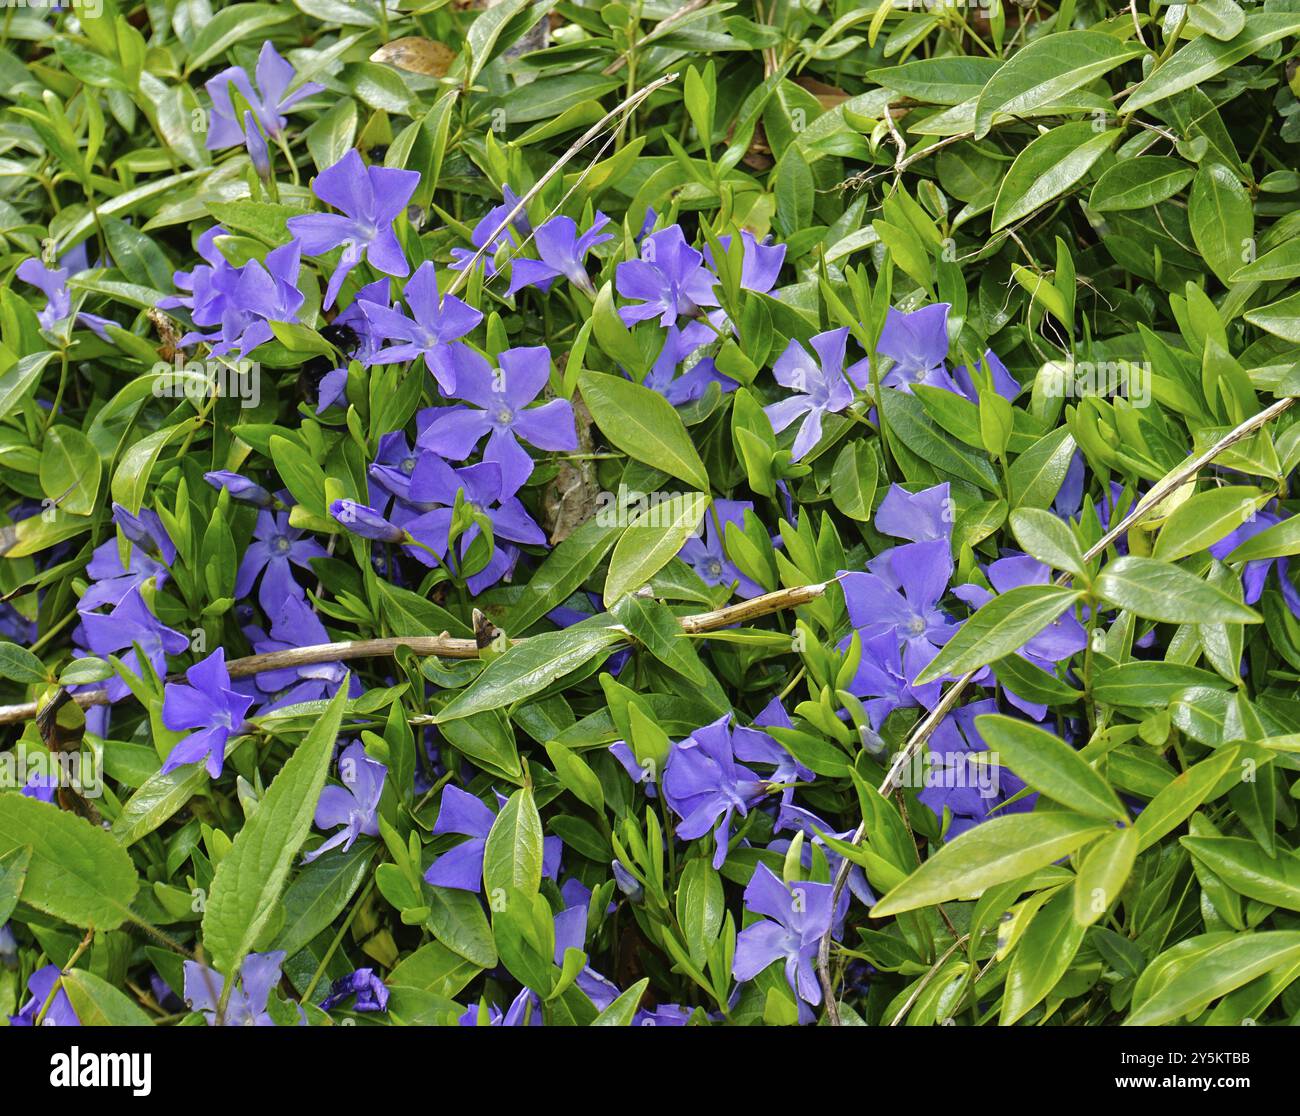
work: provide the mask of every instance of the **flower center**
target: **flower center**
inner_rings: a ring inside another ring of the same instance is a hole
[[[403,459],[400,465],[400,469],[404,474],[409,476],[413,473],[416,463],[416,457],[412,455]]]
[[[915,615],[907,622],[907,631],[909,635],[916,636],[922,635],[926,630],[926,623],[924,618],[919,615]]]
[[[272,542],[272,547],[275,552],[282,555],[290,552],[292,547],[290,540],[284,535],[277,535]]]
[[[718,558],[714,557],[708,559],[704,565],[704,569],[707,576],[717,578],[722,576],[722,563]]]
[[[495,416],[495,421],[502,426],[508,426],[512,423],[514,416],[513,410],[505,404],[500,404],[497,409]]]

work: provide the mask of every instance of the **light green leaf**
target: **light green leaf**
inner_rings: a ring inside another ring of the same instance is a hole
[[[30,857],[22,890],[23,903],[76,926],[105,931],[115,929],[130,917],[129,909],[139,887],[137,872],[128,854],[108,832],[73,814],[16,793],[0,794],[0,858],[20,849],[30,848]]]
[[[1113,561],[1100,574],[1095,584],[1096,591],[1103,600],[1146,619],[1175,623],[1260,623],[1259,614],[1181,567],[1152,558],[1129,555]]]
[[[345,680],[323,714],[279,771],[258,807],[234,839],[233,846],[217,866],[203,920],[203,940],[215,968],[228,976],[236,972],[246,955],[254,949],[276,913],[293,861],[309,832],[333,754],[347,698],[348,687]]]
[[[1077,121],[1060,125],[1035,139],[1019,153],[1003,180],[993,207],[992,230],[996,232],[1033,212],[1062,194],[1083,177],[1093,165],[1120,137],[1122,130],[1114,129],[1097,132],[1089,122]]]
[[[977,896],[988,888],[1018,878],[1050,864],[1111,830],[1094,819],[1066,812],[1037,813],[995,817],[969,830],[939,849],[902,883],[890,890],[870,912],[875,919],[957,899]]]
[[[1064,740],[1029,722],[1001,715],[991,714],[976,717],[976,726],[988,745],[991,754],[999,764],[1011,770],[1031,787],[1076,812],[1103,819],[1127,821],[1128,814],[1105,779]]]

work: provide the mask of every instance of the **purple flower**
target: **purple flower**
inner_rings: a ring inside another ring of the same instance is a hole
[[[802,848],[801,863],[805,869],[812,869],[812,846],[819,847],[824,854],[832,879],[836,874],[843,857],[826,843],[822,835],[827,834],[834,838],[846,841],[851,840],[852,831],[837,832],[817,815],[791,804],[782,804],[775,827],[775,832],[790,831],[803,832],[808,839]],[[850,893],[868,907],[874,905],[876,898],[861,867],[853,865],[846,880],[847,890],[841,893],[835,916],[838,931],[847,910]],[[785,854],[791,843],[784,838],[769,843],[768,850]]]
[[[276,615],[287,597],[305,598],[304,592],[291,573],[291,564],[311,572],[310,560],[326,558],[326,551],[315,539],[305,536],[304,532],[289,526],[289,511],[275,512],[265,509],[258,513],[252,541],[248,546],[238,568],[234,592],[236,599],[246,598],[260,575],[259,602],[267,615]]]
[[[665,801],[682,820],[676,827],[677,836],[687,840],[699,838],[713,829],[715,840],[714,868],[720,868],[726,859],[732,818],[737,811],[742,816],[768,792],[767,782],[750,769],[736,762],[736,743],[745,741],[748,736],[765,737],[754,729],[729,728],[730,716],[726,714],[675,745],[670,754],[662,784]]]
[[[648,1009],[639,1009],[635,1014],[633,1020],[633,1026],[667,1026],[672,1027],[687,1026],[693,1014],[693,1009],[681,1005],[671,1004],[661,1004],[652,1010]]]
[[[320,1002],[321,1009],[328,1012],[352,995],[356,997],[353,1008],[356,1013],[381,1013],[387,1010],[389,991],[381,978],[376,975],[372,968],[360,968],[332,983],[330,994]]]
[[[851,622],[866,638],[885,633],[932,656],[955,634],[956,627],[939,606],[953,572],[953,565],[947,541],[936,540],[901,545],[883,553],[873,562],[872,573],[847,573],[842,582]]]
[[[644,386],[659,393],[674,406],[682,406],[703,397],[711,383],[717,383],[723,393],[734,391],[738,385],[736,381],[718,371],[712,357],[705,356],[692,360],[694,356],[718,337],[717,331],[704,321],[693,321],[680,328],[675,325],[668,328],[663,347],[643,382]],[[685,367],[685,371],[677,375],[679,366]],[[689,368],[684,366],[690,360]]]
[[[458,834],[470,838],[436,858],[423,878],[431,885],[481,892],[483,883],[483,861],[487,838],[497,814],[478,798],[449,784],[443,790],[439,814],[431,832],[437,835]],[[543,843],[543,874],[550,879],[557,879],[562,851],[562,843],[559,837],[546,837]],[[508,801],[504,796],[497,794],[498,810]]]
[[[1025,796],[1008,806],[1006,800],[1025,789],[1025,784],[1007,768],[980,762],[976,756],[989,750],[975,726],[975,717],[996,711],[996,704],[991,698],[968,704],[955,711],[936,727],[927,744],[929,754],[918,778],[912,778],[913,785],[923,785],[917,797],[941,819],[946,806],[953,817],[944,838],[950,840],[985,820],[996,810],[998,815],[1031,811],[1037,800],[1037,794]]]
[[[351,533],[363,538],[384,542],[397,542],[406,538],[407,534],[403,529],[394,525],[372,508],[349,499],[339,499],[330,506],[330,515]]]
[[[255,259],[250,260],[240,269],[229,293],[220,297],[219,332],[207,335],[195,330],[181,338],[181,345],[203,342],[210,345],[213,356],[221,356],[237,351],[245,354],[274,339],[270,321],[294,322],[305,298],[297,286],[301,257],[301,245],[295,240],[268,253],[264,264]]]
[[[1064,480],[1054,499],[1053,510],[1057,516],[1068,520],[1078,515],[1081,507],[1085,482],[1085,468],[1083,454],[1075,449],[1068,466]]]
[[[1021,389],[1019,384],[992,350],[986,350],[981,361],[982,366],[979,370],[988,380],[994,392],[1009,401],[1013,401]],[[970,402],[979,405],[979,391],[974,375],[964,364],[954,369],[953,378],[958,389]]]
[[[585,233],[578,235],[576,223],[570,217],[558,216],[539,226],[533,236],[540,259],[516,258],[512,264],[511,283],[507,293],[511,297],[524,287],[535,286],[546,293],[556,278],[563,276],[593,296],[595,291],[586,270],[585,257],[596,245],[613,239],[613,234],[600,232],[610,221],[603,213],[597,212],[592,224]]]
[[[342,245],[344,249],[339,265],[329,281],[323,306],[331,308],[348,274],[365,258],[374,267],[385,274],[402,277],[409,273],[409,265],[393,229],[393,221],[403,212],[419,181],[419,172],[365,165],[356,149],[349,149],[339,162],[321,172],[312,183],[316,197],[339,210],[341,214],[307,214],[290,218],[287,223],[290,232],[302,241],[302,250],[309,256],[320,256]]]
[[[493,277],[496,273],[494,257],[503,246],[515,243],[514,234],[526,239],[533,230],[526,211],[522,210],[503,230],[501,225],[521,200],[507,184],[503,189],[503,203],[492,208],[476,225],[471,236],[472,250],[459,247],[452,248],[451,253],[454,262],[450,266],[452,270],[466,270],[480,249],[488,246],[481,259],[485,277]]]
[[[182,765],[206,761],[206,769],[213,779],[221,774],[228,739],[243,731],[244,718],[253,700],[232,689],[230,676],[226,666],[224,647],[219,649],[186,671],[188,684],[170,683],[165,686],[162,716],[163,724],[172,731],[196,730],[175,745],[162,767],[164,774]]]
[[[944,365],[949,347],[947,325],[950,303],[935,303],[909,313],[890,308],[876,348],[879,354],[891,358],[894,363],[881,379],[882,386],[910,392],[912,384],[920,383],[943,388],[960,395],[960,391]]]
[[[793,460],[801,460],[820,441],[824,414],[843,411],[854,399],[853,389],[845,375],[844,363],[849,329],[844,327],[818,334],[810,339],[818,360],[813,360],[799,343],[793,340],[774,365],[773,374],[778,383],[798,393],[765,407],[765,412],[778,434],[801,416],[805,416],[792,447]],[[855,377],[866,362],[859,362],[848,369],[849,376]]]
[[[1293,615],[1300,619],[1300,596],[1289,576],[1289,560],[1285,558],[1247,560],[1241,573],[1245,604],[1254,604],[1260,599],[1270,570],[1276,569],[1282,596]],[[1209,547],[1210,554],[1221,561],[1225,560],[1236,547],[1265,530],[1281,522],[1284,517],[1262,510],[1256,512],[1250,519]]]
[[[240,474],[224,470],[206,472],[203,477],[213,488],[227,490],[234,500],[265,508],[272,504],[273,498],[266,489]]]
[[[742,269],[740,285],[742,289],[763,293],[769,292],[775,284],[786,255],[786,245],[761,243],[747,230],[741,230],[742,253]],[[716,272],[718,268],[714,259],[711,246],[705,245],[703,253],[708,266]],[[717,238],[724,252],[730,252],[731,238],[729,233]]]
[[[230,235],[227,230],[218,225],[209,229],[200,236],[197,247],[198,254],[206,262],[196,266],[192,272],[176,271],[173,277],[175,287],[186,294],[166,297],[158,302],[160,309],[186,308],[190,311],[193,323],[197,326],[210,327],[220,325],[229,307],[239,281],[241,270],[229,263],[216,246],[216,239]]]
[[[129,649],[122,659],[123,665],[138,676],[142,671],[136,648],[140,650],[157,674],[166,675],[166,656],[180,654],[189,648],[189,642],[184,635],[163,625],[146,606],[138,588],[127,591],[110,613],[82,612],[79,643],[99,657]],[[115,675],[105,683],[110,701],[120,700],[131,691],[121,678]]]
[[[35,971],[28,980],[27,989],[31,997],[22,1007],[17,1015],[8,1016],[9,1024],[16,1027],[34,1027],[40,1013],[63,974],[57,965],[49,964]],[[45,1026],[64,1026],[79,1027],[81,1024],[64,989],[60,985],[41,1023]]]
[[[712,291],[718,279],[704,266],[702,254],[688,245],[679,226],[673,225],[645,238],[641,244],[641,259],[622,262],[616,267],[616,283],[619,294],[626,298],[641,300],[639,305],[622,307],[619,312],[625,324],[630,326],[639,321],[658,318],[663,327],[674,326],[680,316],[697,317],[702,308],[716,306],[717,300]]]
[[[425,453],[420,458],[412,475],[410,491],[412,504],[429,505],[432,509],[407,522],[405,526],[409,535],[442,559],[446,558],[450,544],[450,533],[457,496],[463,494],[464,503],[490,521],[495,538],[517,543],[544,545],[547,538],[516,496],[505,494],[500,466],[493,462],[484,462],[461,469],[453,469],[433,453]],[[468,577],[467,586],[476,594],[506,575],[513,566],[518,552],[497,544],[486,566]],[[474,523],[460,535],[460,556],[464,558],[474,540],[481,535],[478,523]],[[407,552],[426,565],[434,565],[435,560],[427,551],[407,546]]]
[[[353,742],[344,749],[339,758],[338,771],[342,786],[329,785],[323,788],[314,818],[317,829],[325,830],[342,827],[324,843],[303,857],[304,862],[311,862],[332,848],[340,847],[346,852],[360,835],[379,836],[378,808],[387,773],[385,765],[369,758],[361,742]]]
[[[578,446],[573,409],[568,399],[555,399],[535,407],[528,406],[541,394],[550,377],[551,359],[546,346],[509,348],[498,355],[499,370],[494,374],[485,360],[469,349],[457,355],[454,395],[476,406],[442,408],[420,435],[416,445],[455,461],[468,457],[484,434],[490,435],[482,459],[500,465],[503,493],[513,495],[532,474],[534,462],[520,444],[521,439],[542,450],[576,450]]]
[[[366,312],[366,305],[378,306],[383,309],[392,309],[391,280],[385,277],[360,289],[351,303],[336,316],[330,327],[347,339],[338,346],[367,366],[383,346],[383,338]]]
[[[562,896],[566,904],[566,908],[554,917],[554,934],[555,940],[554,961],[557,966],[563,967],[565,954],[568,949],[585,950],[586,935],[591,892],[576,879],[567,882],[562,890]],[[587,965],[580,973],[575,983],[599,1011],[603,1011],[619,997],[619,989],[606,978]]]
[[[881,533],[918,542],[941,540],[948,542],[951,537],[953,518],[949,484],[945,482],[913,494],[895,483],[891,486],[874,516],[873,526]]]
[[[617,741],[607,747],[609,751],[624,769],[635,785],[642,785],[647,798],[658,798],[655,774],[655,764],[648,762],[644,763],[638,760],[631,747],[624,741]]]
[[[128,565],[123,565],[118,538],[112,538],[96,547],[85,570],[93,580],[78,604],[79,611],[88,612],[105,605],[117,605],[131,589],[138,589],[152,577],[156,588],[164,585],[169,577],[168,567],[175,561],[176,549],[157,513],[144,508],[135,516],[116,502],[113,506],[113,520],[131,545]]]
[[[371,364],[402,363],[423,356],[427,367],[445,393],[451,393],[456,387],[455,357],[468,349],[459,339],[472,331],[482,319],[482,314],[454,296],[440,299],[434,265],[425,261],[416,271],[402,291],[412,316],[363,299],[357,301],[376,333],[403,343],[381,349],[372,357]]]
[[[536,995],[532,990],[525,987],[520,991],[504,1014],[494,1005],[483,1004],[469,1007],[458,1019],[458,1026],[542,1026],[542,1017],[540,1003]]]
[[[232,84],[253,111],[265,134],[279,138],[288,120],[282,115],[303,99],[325,88],[316,82],[305,82],[291,94],[285,95],[295,75],[294,67],[278,53],[270,41],[266,41],[261,50],[256,68],[257,90],[253,87],[246,70],[239,66],[229,67],[210,79],[205,86],[213,105],[206,142],[208,150],[219,150],[246,142],[238,122],[230,90]]]
[[[264,182],[269,182],[272,177],[271,159],[269,149],[265,138],[255,122],[251,111],[246,110],[244,114],[244,124],[245,146],[256,174]]]
[[[328,699],[334,695],[349,673],[341,660],[263,671],[256,675],[255,690],[245,690],[250,696],[271,695],[275,698],[260,709],[261,713],[305,702]],[[329,638],[321,622],[303,598],[291,595],[284,598],[272,624],[268,639],[257,632],[259,638],[249,637],[258,654],[328,643]],[[350,678],[350,696],[357,696],[362,692],[359,680],[353,674]]]
[[[56,774],[44,774],[38,771],[33,771],[28,776],[26,784],[20,792],[22,796],[46,803],[53,804],[59,784],[59,780]]]
[[[831,928],[832,916],[831,904],[832,884],[803,882],[787,885],[777,878],[765,864],[759,863],[744,892],[744,903],[747,909],[765,917],[743,929],[737,938],[732,974],[738,981],[750,981],[775,961],[783,961],[787,982],[798,999],[801,1022],[809,1022],[813,1017],[809,1005],[820,1005],[822,995],[813,964],[820,940]]]
[[[930,708],[938,699],[943,684],[937,681],[915,688],[911,682],[932,659],[933,654],[928,648],[900,640],[895,631],[889,630],[861,638],[861,656],[857,672],[846,688],[853,696],[866,699],[864,705],[872,730],[879,730],[885,719],[896,709],[919,705]],[[847,639],[840,644],[841,651],[849,644]]]
[[[771,764],[774,769],[766,780],[771,787],[782,786],[781,799],[783,804],[793,800],[794,784],[798,782],[812,782],[815,778],[814,773],[796,760],[790,752],[767,733],[750,730],[737,730],[733,736],[734,751],[737,758],[749,763]],[[794,728],[793,724],[779,698],[774,698],[753,720],[754,728],[765,727]]]
[[[267,953],[252,953],[247,955],[241,964],[239,986],[233,990],[227,1002],[221,1021],[224,1026],[275,1026],[267,1010],[268,1000],[273,989],[280,981],[285,952],[281,950]],[[210,1027],[217,1024],[218,1008],[226,978],[195,961],[185,961],[184,966],[184,999],[191,1010],[202,1012]],[[299,1006],[300,1025],[305,1024],[305,1014]]]
[[[697,575],[708,585],[735,585],[735,594],[746,600],[764,593],[764,588],[742,573],[727,556],[725,550],[725,529],[728,522],[742,529],[745,511],[753,511],[753,503],[749,501],[716,500],[705,517],[702,537],[688,538],[678,556],[694,569]]]
[[[1050,674],[1054,673],[1054,665],[1069,658],[1087,646],[1087,634],[1077,619],[1068,611],[1029,639],[1015,653]],[[1051,580],[1051,569],[1030,556],[1020,554],[1001,558],[990,564],[985,572],[997,595],[1025,585],[1048,585]],[[995,596],[976,584],[964,584],[953,589],[954,595],[979,609]],[[1036,720],[1042,720],[1048,707],[1020,697],[1004,685],[1009,701]]]
[[[42,329],[51,330],[72,313],[71,298],[66,285],[69,273],[67,268],[48,269],[39,259],[31,258],[20,264],[16,271],[17,278],[39,289],[46,295],[47,304],[38,314],[38,321]],[[93,331],[104,341],[110,341],[105,329],[108,324],[117,325],[106,318],[80,311],[77,316],[77,322]]]

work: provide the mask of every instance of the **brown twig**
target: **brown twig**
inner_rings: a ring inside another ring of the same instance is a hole
[[[248,677],[267,671],[358,659],[391,657],[401,648],[408,648],[417,656],[456,659],[474,659],[480,656],[479,641],[473,638],[456,638],[445,634],[434,636],[404,636],[313,645],[253,655],[232,660],[227,664],[231,679]],[[701,634],[754,620],[773,613],[796,608],[819,598],[833,581],[779,590],[723,608],[679,618],[683,633],[689,635]],[[21,722],[37,716],[37,702],[0,707],[0,724]],[[71,695],[71,699],[84,708],[108,704],[107,689],[96,689]],[[527,637],[509,641],[513,645],[527,643]],[[174,675],[168,680],[181,680],[182,676]]]

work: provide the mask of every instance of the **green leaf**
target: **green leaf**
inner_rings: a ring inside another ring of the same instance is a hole
[[[857,439],[846,443],[836,458],[831,474],[831,496],[836,508],[845,515],[861,522],[870,522],[879,476],[879,461],[869,443]]]
[[[1073,888],[1073,918],[1080,927],[1092,926],[1116,902],[1130,874],[1137,855],[1139,836],[1135,828],[1127,827],[1109,834],[1093,844],[1084,855]]]
[[[1242,525],[1258,507],[1259,489],[1246,486],[1229,486],[1196,493],[1179,505],[1163,524],[1153,552],[1155,558],[1173,562],[1205,549]]]
[[[545,743],[545,749],[560,782],[580,800],[599,815],[604,812],[604,794],[599,779],[585,760],[558,741],[552,740]]]
[[[295,857],[308,835],[333,754],[347,698],[348,687],[345,680],[323,714],[277,774],[255,812],[235,837],[231,849],[217,866],[202,924],[204,943],[216,969],[228,976],[237,971],[245,956],[255,948],[280,906],[280,900]]]
[[[272,948],[285,951],[290,957],[305,947],[339,915],[368,876],[376,851],[375,843],[363,837],[347,850],[331,850],[305,866],[285,891],[281,905],[284,915],[283,924],[276,937]]]
[[[1093,165],[1120,137],[1122,130],[1114,129],[1098,132],[1088,122],[1076,121],[1061,125],[1036,138],[1019,153],[1003,180],[993,207],[992,228],[995,233],[1028,215],[1061,195],[1083,177]]]
[[[904,881],[887,893],[870,912],[875,919],[961,898],[973,897],[994,886],[1021,877],[1050,864],[1111,830],[1111,826],[1098,824],[1096,819],[1063,812],[995,817],[969,830],[943,846]]]
[[[107,931],[115,929],[130,917],[129,909],[140,885],[136,869],[127,853],[110,833],[82,818],[53,806],[15,793],[0,795],[0,859],[19,849],[31,849],[22,891],[23,903],[78,927]]]
[[[1144,53],[1143,46],[1124,43],[1112,36],[1099,31],[1069,30],[1036,38],[1013,55],[990,79],[978,97],[975,115],[974,138],[979,140],[989,133],[996,115],[1024,116],[1041,107],[1057,101],[1119,65]]]
[[[706,858],[696,857],[687,863],[678,882],[676,901],[677,918],[685,938],[690,958],[697,967],[703,967],[721,930],[726,908],[721,877]]]
[[[611,612],[612,617],[627,629],[630,635],[664,665],[702,686],[708,683],[709,675],[691,641],[685,634],[675,615],[663,604],[654,600],[631,595],[622,598]]]
[[[1294,236],[1242,267],[1230,276],[1231,283],[1266,282],[1290,279],[1300,277],[1300,237]]]
[[[1278,558],[1300,553],[1300,517],[1292,516],[1243,541],[1228,554],[1225,560],[1232,563]]]
[[[1113,561],[1102,571],[1095,584],[1096,592],[1103,600],[1145,619],[1175,623],[1261,623],[1259,614],[1181,567],[1152,558],[1129,555]]]
[[[23,398],[39,383],[42,371],[55,354],[50,351],[25,355],[0,375],[0,420],[9,418]]]
[[[1250,195],[1231,170],[1218,162],[1201,165],[1195,176],[1189,198],[1187,214],[1193,240],[1212,271],[1224,284],[1249,258],[1249,253],[1253,246],[1254,220]]]
[[[75,968],[62,975],[61,983],[82,1026],[93,1027],[153,1027],[153,1021],[145,1012],[114,986],[92,972]]]
[[[24,685],[39,685],[49,680],[50,673],[39,658],[26,649],[13,643],[5,642],[0,644],[0,677]]]
[[[201,763],[178,767],[167,773],[158,772],[149,776],[124,805],[120,815],[113,821],[112,832],[123,847],[128,847],[155,830],[185,806],[191,798],[208,784],[209,776]]]
[[[435,717],[436,722],[447,722],[513,704],[542,690],[565,675],[580,668],[624,638],[619,631],[608,626],[576,626],[563,630],[534,636],[512,647],[498,658],[493,659],[469,687],[459,693]]]
[[[533,895],[539,890],[543,868],[543,832],[542,825],[530,788],[524,787],[514,792],[498,814],[487,837],[484,853],[484,882],[487,894],[513,889]]]
[[[1149,76],[1134,89],[1119,108],[1120,115],[1129,116],[1139,110],[1186,90],[1203,85],[1218,74],[1259,51],[1270,43],[1300,32],[1300,14],[1292,12],[1258,12],[1247,16],[1245,28],[1231,40],[1223,42],[1208,35],[1203,35],[1182,47],[1168,60],[1153,69]]]
[[[899,439],[922,460],[936,468],[974,484],[995,495],[999,490],[997,474],[987,459],[954,443],[925,413],[921,403],[914,395],[894,390],[882,391],[881,409],[891,434]]]
[[[670,561],[699,527],[710,501],[710,496],[693,492],[674,495],[639,512],[632,520],[615,545],[603,591],[603,600],[607,608],[624,596],[644,585]]]
[[[1022,508],[1011,512],[1009,519],[1011,527],[1017,541],[1026,552],[1055,569],[1062,570],[1080,577],[1087,575],[1082,551],[1069,526],[1056,516],[1046,510],[1034,508]]]
[[[1053,501],[1059,492],[1076,449],[1076,443],[1068,428],[1063,426],[1041,438],[1018,456],[1008,469],[1008,479],[1011,490],[1013,507],[1047,508]]]
[[[528,590],[507,616],[505,626],[511,633],[522,633],[574,593],[595,571],[624,529],[616,523],[605,523],[599,513],[578,527],[554,549],[532,575],[528,583]]]
[[[1094,676],[1092,693],[1095,700],[1104,704],[1136,708],[1160,708],[1169,704],[1178,693],[1192,686],[1220,689],[1228,688],[1226,683],[1217,675],[1201,669],[1173,662],[1157,661],[1134,661],[1099,670]]]
[[[619,996],[592,1022],[591,1026],[627,1026],[631,1025],[641,1000],[649,983],[649,978],[643,978]]]
[[[581,395],[596,424],[615,447],[635,459],[687,482],[702,492],[710,492],[709,475],[677,411],[657,392],[617,376],[583,370],[578,378]]]
[[[995,714],[977,716],[976,726],[988,745],[992,755],[1000,765],[1009,769],[1034,789],[1078,813],[1109,820],[1127,821],[1128,813],[1103,777],[1065,741],[1029,722]]]
[[[1007,976],[999,1019],[1000,1026],[1009,1026],[1020,1019],[1047,996],[1063,977],[1081,946],[1085,930],[1074,918],[1071,888],[1062,888],[1035,914],[1017,945]]]
[[[1124,1026],[1160,1026],[1197,1014],[1211,1001],[1271,971],[1282,969],[1300,959],[1300,932],[1279,930],[1236,935],[1200,954],[1195,963],[1176,975],[1136,1008],[1124,1021]]]
[[[0,926],[4,925],[12,915],[21,895],[32,853],[31,846],[23,846],[10,849],[0,857]]]
[[[1294,852],[1281,850],[1273,857],[1268,856],[1254,840],[1232,837],[1189,837],[1180,838],[1180,842],[1187,851],[1236,892],[1251,899],[1289,910],[1300,911],[1300,857]]]
[[[923,684],[950,674],[958,675],[1002,658],[1016,650],[1058,618],[1083,596],[1081,590],[1049,585],[1025,585],[996,596],[975,612],[916,678],[915,684]]]
[[[42,490],[49,499],[58,503],[60,509],[72,515],[90,515],[98,505],[98,492],[102,471],[100,456],[86,436],[72,426],[53,426],[47,431],[41,455],[39,474]]]
[[[1109,212],[1142,209],[1156,205],[1179,193],[1193,178],[1197,171],[1181,160],[1165,156],[1143,156],[1121,160],[1100,175],[1089,196],[1089,208],[1097,212]]]
[[[1139,834],[1139,852],[1149,848],[1186,819],[1212,792],[1237,760],[1239,753],[1238,748],[1230,747],[1219,750],[1180,774],[1154,797],[1138,817],[1135,827]]]

